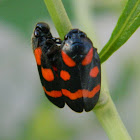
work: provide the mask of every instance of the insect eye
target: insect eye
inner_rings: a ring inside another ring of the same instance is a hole
[[[40,35],[40,31],[36,28],[34,32],[34,36],[37,37],[41,36]]]
[[[50,34],[50,28],[48,24],[43,22],[40,22],[36,24],[36,30],[35,28],[36,31],[35,32],[39,32],[41,34],[46,34],[46,35]],[[34,33],[36,34],[38,33]]]

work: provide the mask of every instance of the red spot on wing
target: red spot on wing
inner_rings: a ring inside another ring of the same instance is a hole
[[[61,78],[65,81],[70,80],[70,75],[67,71],[63,70],[61,70],[60,75]]]
[[[93,98],[97,92],[98,93],[100,90],[100,84],[98,85],[95,87],[94,87],[92,91],[89,91],[85,89],[81,90],[81,89],[76,91],[76,92],[73,93],[66,89],[62,89],[62,91],[63,95],[67,97],[72,100],[76,100],[76,99],[84,97],[89,98]]]
[[[51,69],[41,68],[43,78],[48,81],[50,82],[54,80],[54,75]]]
[[[94,78],[98,75],[99,71],[98,67],[96,66],[90,70],[90,76]]]
[[[77,64],[73,61],[75,60],[73,60],[63,51],[61,52],[63,60],[66,65],[70,67],[73,67]]]
[[[52,97],[57,98],[62,96],[62,95],[61,91],[57,91],[55,90],[51,91],[47,91],[44,86],[43,88],[46,94]]]
[[[85,57],[82,62],[82,66],[83,64],[84,66],[90,64],[92,60],[93,56],[93,48],[91,48],[88,53]]]
[[[37,65],[41,65],[41,59],[42,51],[40,47],[39,47],[35,49],[34,52],[35,57]]]

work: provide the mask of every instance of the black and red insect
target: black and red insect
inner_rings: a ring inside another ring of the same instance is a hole
[[[72,29],[65,37],[63,41],[57,38],[54,38],[51,33],[48,24],[40,22],[36,25],[32,39],[33,50],[37,64],[40,77],[41,81],[45,94],[52,103],[61,108],[64,108],[65,103],[73,110],[77,112],[82,112],[84,109],[86,112],[91,111],[96,104],[99,98],[101,83],[101,72],[100,61],[98,53],[96,48],[94,48],[92,43],[90,39],[86,35],[86,34],[78,29]]]

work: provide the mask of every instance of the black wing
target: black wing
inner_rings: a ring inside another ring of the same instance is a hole
[[[62,47],[61,55],[62,57],[62,71],[66,71],[61,76],[61,72],[60,74],[60,79],[61,77],[63,87],[62,92],[65,97],[64,98],[65,101],[71,109],[77,112],[82,112],[84,108],[86,110],[84,111],[89,111],[93,109],[93,108],[96,104],[98,100],[100,91],[101,77],[100,60],[96,50],[93,46],[91,41],[87,38],[86,34],[77,29],[73,29],[66,35],[61,47]],[[65,77],[70,77],[68,78],[65,81]]]
[[[38,23],[36,26],[32,40],[33,50],[36,60],[40,78],[45,94],[52,103],[61,108],[65,107],[64,106],[64,101],[59,81],[59,77],[57,75],[57,69],[58,65],[57,58],[58,57],[60,48],[57,46],[55,42],[52,38],[52,36],[50,32],[49,27],[46,23]]]

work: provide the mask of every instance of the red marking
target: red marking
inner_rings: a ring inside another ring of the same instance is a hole
[[[60,75],[61,78],[65,81],[70,80],[70,75],[67,71],[61,70]]]
[[[55,90],[51,91],[47,91],[44,86],[43,88],[46,94],[52,97],[57,98],[62,96],[62,95],[61,91],[57,91]]]
[[[88,53],[85,57],[82,62],[82,66],[83,64],[84,66],[90,64],[92,60],[93,56],[93,48],[91,48]]]
[[[62,89],[62,91],[63,95],[64,95],[72,100],[74,100],[78,98],[81,98],[82,96],[82,90],[78,90],[74,93],[72,93],[68,90],[66,89]]]
[[[57,67],[53,66],[53,70],[56,71],[58,70]]]
[[[61,52],[63,60],[66,65],[70,67],[73,67],[77,64],[73,61],[75,60],[73,60],[63,51]]]
[[[98,75],[99,71],[98,67],[96,66],[90,70],[90,76],[94,78]]]
[[[62,91],[63,95],[67,97],[72,100],[76,100],[76,99],[84,97],[89,98],[93,98],[98,91],[99,93],[100,88],[100,84],[98,85],[95,87],[94,87],[92,91],[89,91],[85,89],[81,90],[77,90],[76,92],[72,93],[68,90],[66,89],[62,89]]]
[[[53,66],[52,65],[53,70],[54,70],[57,77],[58,77],[58,76],[57,69],[58,71],[57,67]]]
[[[42,73],[42,77],[43,76],[45,80],[49,81],[49,82],[54,80],[54,75],[51,69],[41,68]]]
[[[40,47],[39,47],[35,49],[34,52],[35,57],[37,65],[41,65],[41,59],[42,51]]]
[[[96,93],[100,91],[100,84],[99,84],[95,87],[94,87],[92,91],[84,90],[83,91],[83,97],[92,98],[94,97]]]

